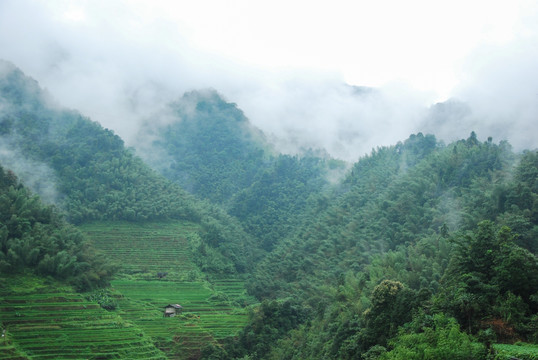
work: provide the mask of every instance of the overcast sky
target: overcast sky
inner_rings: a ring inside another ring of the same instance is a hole
[[[482,140],[493,134],[496,141],[506,138],[518,148],[538,148],[538,12],[537,1],[408,0],[348,1],[214,1],[118,0],[60,1],[0,0],[0,57],[12,62],[47,88],[61,104],[77,109],[115,131],[129,142],[136,132],[138,123],[166,102],[181,96],[184,91],[212,87],[239,106],[253,123],[277,138],[282,150],[291,151],[301,146],[323,146],[335,155],[352,161],[378,145],[388,145],[404,139],[412,132],[431,130],[446,141],[467,136],[474,129]],[[427,106],[452,97],[470,103],[473,111],[467,118],[434,126],[424,122]],[[359,97],[345,84],[379,88],[379,93]]]

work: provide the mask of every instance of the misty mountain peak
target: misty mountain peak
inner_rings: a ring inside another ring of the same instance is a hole
[[[224,115],[236,121],[243,122],[248,122],[248,121],[243,112],[236,106],[238,104],[227,102],[220,93],[213,89],[204,89],[202,90],[195,90],[187,92],[177,101],[171,104],[171,108],[179,113],[183,117],[196,114],[199,115],[203,114],[216,116],[220,118]]]
[[[37,81],[27,76],[18,68],[10,62],[0,59],[0,95],[6,102],[19,105],[25,104],[32,105],[42,104],[45,100],[50,100],[48,95],[40,88]]]

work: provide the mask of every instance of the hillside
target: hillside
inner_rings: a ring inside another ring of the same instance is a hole
[[[70,287],[61,282],[27,275],[3,276],[0,288],[0,318],[2,327],[6,332],[0,347],[0,359],[21,360],[46,359],[80,359],[84,358],[117,359],[142,359],[163,360],[167,358],[139,328],[121,318],[117,313],[105,310],[94,301],[76,292]]]
[[[205,198],[217,203],[226,204],[237,193],[250,185],[259,171],[269,166],[270,149],[261,132],[253,127],[243,113],[235,104],[226,102],[214,89],[204,91],[192,91],[184,95],[142,126],[137,141],[141,156],[156,169],[188,191],[200,197]]]
[[[243,271],[250,266],[257,247],[250,236],[243,232],[239,224],[220,209],[197,200],[185,191],[152,170],[128,149],[117,135],[76,112],[62,108],[51,100],[49,95],[42,90],[36,81],[26,76],[10,63],[0,62],[0,101],[2,105],[0,116],[0,143],[5,150],[0,158],[0,163],[26,175],[23,181],[34,185],[34,190],[38,192],[43,189],[54,190],[56,196],[51,198],[63,211],[70,222],[76,224],[99,220],[149,221],[171,219],[192,221],[201,224],[200,233],[202,240],[220,253],[227,253],[221,260],[225,262],[233,261],[234,271]],[[44,169],[43,173],[21,171],[27,167]]]
[[[351,173],[342,185],[344,193],[326,204],[326,208],[301,229],[298,236],[290,238],[286,243],[271,254],[257,269],[262,275],[253,283],[265,292],[263,296],[278,295],[280,285],[272,286],[282,280],[282,286],[287,287],[295,283],[310,284],[309,277],[335,279],[348,270],[360,271],[371,261],[372,256],[413,244],[423,237],[436,236],[444,226],[448,232],[471,229],[481,220],[495,218],[487,213],[496,211],[497,203],[484,203],[495,199],[484,199],[485,193],[476,189],[489,186],[492,193],[496,184],[492,182],[508,178],[515,159],[507,144],[478,143],[474,133],[469,139],[452,144],[447,147],[437,143],[433,136],[418,134],[395,146],[377,149],[369,156],[355,164]],[[272,278],[267,279],[267,274],[272,274]]]
[[[395,146],[377,149],[354,165],[353,170],[333,198],[319,197],[317,209],[295,235],[286,239],[259,264],[249,284],[249,290],[260,298],[273,299],[294,298],[297,313],[309,314],[298,321],[287,334],[277,334],[279,319],[267,313],[256,327],[264,329],[253,336],[246,332],[224,349],[231,358],[256,353],[258,358],[285,359],[301,358],[334,359],[367,357],[389,359],[403,359],[413,353],[420,359],[428,351],[437,351],[447,358],[485,358],[491,342],[538,341],[535,323],[537,314],[538,262],[536,255],[538,153],[534,151],[517,156],[507,143],[479,142],[474,132],[468,139],[445,145],[436,142],[433,136],[414,135],[404,142]],[[441,351],[442,342],[451,341],[453,345]],[[268,340],[278,345],[263,349]],[[464,346],[459,355],[452,351],[459,346]],[[443,338],[450,331],[452,339]]]
[[[51,276],[73,284],[81,290],[88,290],[100,285],[106,285],[114,272],[114,267],[108,259],[97,253],[88,243],[80,231],[63,220],[54,207],[43,204],[37,196],[33,195],[22,185],[11,171],[5,171],[0,165],[0,274],[20,274],[30,271],[43,276]]]
[[[253,302],[253,298],[246,295],[243,277],[231,271],[222,271],[224,266],[215,252],[203,246],[198,235],[198,224],[187,222],[166,221],[145,223],[113,222],[84,224],[81,228],[93,246],[104,251],[118,262],[117,276],[111,283],[111,288],[108,295],[116,309],[116,313],[125,321],[132,323],[147,335],[154,345],[171,358],[180,359],[197,358],[206,344],[216,344],[223,339],[236,335],[246,323],[247,312],[245,306]],[[182,307],[182,315],[171,318],[163,318],[163,307],[167,305],[180,303]],[[216,269],[220,269],[223,274],[214,275]]]
[[[239,275],[231,262],[214,248],[204,244],[199,234],[203,232],[200,224],[170,220],[163,222],[94,222],[82,225],[78,229],[64,221],[54,207],[43,205],[38,196],[32,195],[17,179],[13,173],[0,168],[0,241],[0,328],[6,331],[0,350],[0,358],[13,359],[83,358],[134,359],[197,358],[205,345],[214,343],[236,334],[247,323],[245,306],[253,302],[253,298],[246,296],[243,278]],[[163,306],[178,302],[184,305],[183,315],[173,319],[163,318]]]
[[[261,131],[255,128],[235,104],[227,102],[214,90],[188,92],[154,116],[142,126],[137,142],[137,153],[158,172],[199,198],[207,199],[225,209],[242,223],[244,229],[259,240],[265,250],[270,251],[279,240],[289,234],[300,222],[301,215],[307,210],[308,198],[327,189],[331,179],[344,172],[345,164],[330,157],[322,152],[306,151],[302,154],[293,156],[276,153]]]
[[[35,82],[10,64],[3,63],[0,81],[2,162],[23,173],[23,180],[55,206],[42,204],[40,198],[22,184],[11,170],[1,170],[1,211],[2,246],[0,254],[0,276],[10,284],[20,280],[21,287],[6,285],[0,297],[0,326],[9,331],[8,353],[32,359],[61,356],[67,358],[82,356],[105,358],[191,358],[200,353],[202,345],[234,335],[245,324],[246,312],[244,307],[253,300],[245,294],[243,278],[239,275],[251,269],[259,251],[251,237],[244,233],[237,221],[215,206],[199,201],[152,170],[123,145],[123,141],[111,131],[73,111],[66,110],[54,104]],[[186,313],[173,321],[163,321],[162,308],[169,303],[184,303]],[[45,289],[39,286],[32,288],[34,282],[47,282],[47,275],[58,279]],[[53,329],[42,341],[31,343],[44,329]],[[73,284],[82,295],[68,288],[56,294],[55,289]],[[80,316],[87,320],[77,327],[75,323]],[[166,279],[159,281],[158,272],[166,272]],[[66,336],[78,340],[74,343],[65,340]],[[42,321],[42,317],[53,320],[54,324]],[[107,288],[114,276],[112,284],[117,290]],[[82,232],[65,220],[80,226]],[[86,337],[81,351],[79,341]],[[109,330],[101,322],[111,323]],[[24,311],[23,320],[16,315]],[[108,256],[97,255],[97,250]]]
[[[106,219],[144,220],[167,217],[192,218],[197,216],[194,205],[180,188],[173,186],[155,174],[125,148],[122,140],[112,132],[78,113],[54,105],[46,93],[42,91],[36,81],[27,77],[18,69],[7,63],[2,63],[0,82],[0,97],[3,105],[1,117],[1,139],[3,146],[9,148],[13,157],[18,156],[20,161],[28,160],[41,163],[51,169],[56,181],[56,190],[59,194],[58,204],[65,209],[71,221],[78,224],[84,221]],[[14,163],[13,159],[4,156],[3,163]]]

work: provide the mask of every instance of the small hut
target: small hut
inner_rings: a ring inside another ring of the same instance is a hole
[[[181,313],[182,309],[182,306],[178,304],[170,304],[164,307],[165,310],[164,313],[164,317],[173,317]]]

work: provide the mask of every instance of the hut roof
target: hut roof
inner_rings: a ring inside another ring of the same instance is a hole
[[[182,306],[178,304],[170,304],[164,307],[166,308],[173,307],[173,308],[178,309],[182,309]]]

